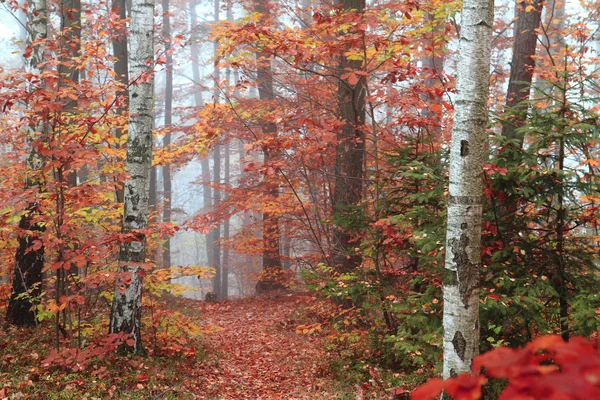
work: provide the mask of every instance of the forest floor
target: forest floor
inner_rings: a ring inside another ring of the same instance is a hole
[[[198,389],[204,388],[206,398],[267,399],[301,399],[324,398],[331,396],[325,390],[328,386],[328,356],[324,350],[321,336],[297,334],[298,320],[306,318],[306,306],[315,300],[311,296],[276,294],[214,304],[206,304],[200,311],[207,328],[216,332],[207,336],[207,353],[213,355],[195,372],[193,381],[197,382]]]
[[[277,293],[237,300],[229,300],[213,304],[188,300],[175,302],[169,305],[179,309],[184,318],[197,324],[202,332],[191,356],[152,355],[145,357],[121,356],[115,355],[87,360],[81,356],[82,351],[73,349],[71,353],[50,364],[46,361],[55,343],[50,322],[33,331],[6,327],[0,331],[0,399],[22,398],[51,399],[221,399],[375,399],[374,395],[363,394],[360,387],[345,385],[333,379],[330,356],[326,350],[327,332],[321,329],[315,309],[321,303],[314,297],[306,294],[290,293]],[[151,337],[146,337],[146,347],[151,348]]]

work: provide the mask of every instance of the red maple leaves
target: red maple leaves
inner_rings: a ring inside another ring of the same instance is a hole
[[[500,347],[477,357],[472,365],[475,375],[465,374],[443,381],[439,379],[432,379],[412,393],[412,400],[424,400],[439,396],[442,389],[456,400],[481,399],[482,386],[487,382],[487,378],[508,379],[507,383],[498,400],[537,399],[574,400],[600,398],[600,354],[597,343],[579,337],[565,343],[559,335],[539,337],[520,350]]]

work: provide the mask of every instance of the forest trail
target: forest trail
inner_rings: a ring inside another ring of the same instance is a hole
[[[307,295],[280,293],[212,304],[204,303],[199,309],[203,328],[208,331],[206,341],[208,357],[194,373],[194,379],[197,388],[196,395],[209,399],[321,399],[332,398],[331,394],[326,392],[328,357],[323,347],[323,338],[318,336],[297,334],[298,317],[314,299]]]

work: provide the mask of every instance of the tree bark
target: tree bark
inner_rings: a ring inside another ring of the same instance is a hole
[[[42,271],[44,263],[44,245],[41,237],[44,227],[34,220],[40,213],[38,200],[34,200],[29,202],[26,212],[21,218],[19,225],[20,231],[16,253],[11,294],[7,310],[6,321],[10,324],[21,326],[36,326],[36,317],[35,306],[41,293],[42,277]],[[28,4],[28,45],[32,46],[32,51],[27,63],[27,68],[30,73],[39,75],[42,71],[39,66],[44,60],[44,44],[38,42],[47,38],[48,21],[46,0],[30,0]],[[43,166],[43,162],[37,151],[36,137],[40,132],[43,136],[47,128],[44,122],[34,123],[36,116],[31,114],[31,122],[28,128],[28,135],[32,146],[27,162],[27,166],[29,175],[25,183],[26,189],[31,189],[33,195],[43,190],[43,178],[39,175]]]
[[[223,247],[222,262],[222,272],[221,295],[223,299],[228,297],[229,285],[229,263],[230,255],[228,246]],[[224,185],[229,187],[230,181],[230,147],[229,143],[224,146]],[[228,241],[230,234],[230,219],[227,215],[223,225],[223,239]]]
[[[535,66],[535,62],[534,58],[536,50],[537,38],[537,31],[540,25],[543,1],[539,0],[534,0],[533,4],[534,10],[529,9],[530,5],[521,2],[516,4],[516,15],[515,32],[510,74],[505,108],[505,112],[516,111],[518,106],[529,98],[531,85]],[[509,140],[517,140],[515,151],[519,151],[523,146],[524,135],[517,132],[517,129],[523,125],[523,118],[517,115],[511,120],[505,122],[502,128],[502,133],[505,138]]]
[[[112,39],[113,55],[115,57],[114,68],[115,75],[122,89],[120,93],[121,97],[116,110],[116,115],[122,115],[126,113],[128,109],[129,91],[128,87],[129,83],[128,58],[128,53],[127,30],[123,22],[123,26],[120,32]],[[122,22],[127,18],[126,11],[128,7],[125,0],[112,0],[112,8]],[[116,198],[118,203],[122,203],[124,196],[123,187],[117,187],[116,192]],[[115,129],[115,135],[118,139],[125,133],[117,126]]]
[[[172,109],[173,105],[173,59],[171,51],[171,34],[169,8],[169,0],[162,0],[163,16],[163,34],[166,44],[166,72],[165,115],[164,120],[165,134],[163,140],[163,147],[168,148],[171,143]],[[163,223],[171,223],[171,209],[172,187],[170,164],[166,163],[162,168],[163,176]],[[171,265],[171,247],[170,236],[166,236],[163,248],[163,267],[168,269]]]
[[[334,213],[341,219],[352,219],[352,208],[360,203],[362,198],[364,173],[365,147],[365,135],[362,129],[366,115],[365,99],[366,91],[366,80],[364,76],[358,75],[356,84],[352,84],[342,77],[362,69],[362,60],[349,60],[346,56],[341,56],[339,69],[338,98],[338,105],[340,116],[344,123],[337,137],[335,172],[335,184],[332,202]],[[338,226],[334,228],[333,237],[332,263],[335,269],[340,272],[348,272],[359,266],[362,262],[362,257],[358,252],[354,251],[353,234],[347,227]],[[365,0],[342,0],[341,4],[343,11],[361,14],[365,8]]]
[[[280,242],[279,219],[276,213],[266,210],[263,214],[263,265],[256,288],[257,293],[278,289],[282,288],[281,277],[282,266],[279,252]],[[269,104],[275,101],[271,63],[271,56],[266,50],[256,53],[258,93],[261,101]],[[269,0],[259,0],[254,2],[254,11],[259,14],[262,21],[266,23],[270,22],[270,7]],[[279,196],[279,186],[275,183],[267,182],[268,202],[276,203]],[[277,127],[274,123],[262,121],[262,134],[269,137],[277,136]],[[263,150],[265,166],[272,163],[276,158],[277,149],[269,148],[265,146]],[[265,181],[272,179],[265,175]]]
[[[442,81],[442,76],[446,52],[445,46],[440,45],[437,41],[444,30],[445,21],[440,19],[436,19],[435,15],[428,11],[425,14],[426,23],[432,25],[432,30],[427,35],[428,40],[431,51],[422,58],[422,67],[426,75],[424,82],[426,89],[443,88]],[[434,104],[441,105],[442,100],[441,96],[434,95],[433,98],[425,93],[422,98],[430,103],[422,110],[422,114],[427,123],[429,136],[435,140],[441,140],[441,122],[435,113],[431,109]]]
[[[191,52],[192,70],[194,85],[198,85],[201,79],[198,55],[199,53],[197,32],[198,28],[196,25],[198,21],[196,10],[197,3],[193,0],[190,4],[190,25],[192,41]],[[201,160],[201,172],[203,187],[203,204],[204,212],[209,212],[212,206],[212,190],[210,186],[211,178],[209,160],[209,155]],[[205,236],[207,260],[207,264],[211,265],[213,258],[212,252],[214,243],[213,237],[214,232],[211,229]],[[193,92],[195,105],[199,108],[204,106],[201,89],[194,88]]]
[[[110,329],[111,333],[123,332],[131,335],[132,343],[124,346],[135,352],[143,352],[141,336],[142,278],[146,254],[146,239],[143,231],[148,225],[149,182],[152,160],[152,120],[154,76],[149,72],[153,64],[154,2],[146,0],[132,0],[130,37],[131,51],[129,55],[130,74],[138,81],[130,90],[128,135],[127,144],[127,178],[125,183],[123,225],[123,233],[131,236],[121,244],[119,256],[119,276],[113,302]]]
[[[480,284],[479,271],[481,261],[482,181],[486,127],[488,116],[489,77],[493,8],[493,0],[465,0],[463,4],[462,19],[458,53],[455,113],[450,151],[449,191],[445,270],[443,279],[444,305],[443,323],[444,329],[444,361],[443,374],[446,378],[470,371],[472,360],[478,354],[479,340],[479,328],[478,313]]]
[[[222,281],[221,258],[221,250],[218,244],[220,237],[220,225],[218,225],[212,229],[213,234],[212,238],[213,242],[212,255],[212,265],[215,269],[215,275],[213,278],[213,291],[215,294],[217,300],[222,300],[222,292],[221,287]],[[221,146],[217,145],[214,150],[213,155],[213,182],[215,186],[220,185],[221,169]],[[213,190],[213,204],[216,208],[220,203],[221,197],[221,192],[216,186]]]

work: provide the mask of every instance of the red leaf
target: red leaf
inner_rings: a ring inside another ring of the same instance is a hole
[[[411,393],[411,400],[429,400],[438,397],[444,388],[446,383],[441,379],[434,378],[429,380],[424,384],[419,387]]]

